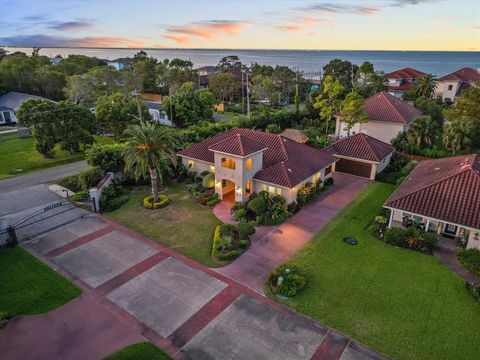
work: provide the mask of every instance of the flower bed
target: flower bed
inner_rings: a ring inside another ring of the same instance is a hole
[[[271,272],[267,280],[267,284],[270,290],[273,294],[287,296],[289,297],[294,296],[306,285],[306,278],[302,270],[298,267],[294,265],[286,264],[281,265]]]
[[[257,194],[253,193],[250,197],[249,201],[245,204],[241,203],[236,203],[232,206],[231,211],[232,218],[236,221],[255,221],[255,225],[277,225],[282,223],[294,212],[290,212],[286,204],[285,198],[279,195],[272,195],[265,191],[262,191]]]
[[[251,223],[241,222],[236,225],[226,224],[216,226],[214,233],[212,252],[212,256],[220,260],[232,260],[239,256],[249,247],[250,243],[249,237],[255,233],[255,228]]]
[[[148,209],[155,209],[162,208],[168,205],[170,201],[168,197],[166,195],[160,194],[159,197],[158,202],[153,203],[154,196],[150,195],[144,198],[143,202],[143,206]]]
[[[436,245],[438,238],[434,234],[426,232],[420,229],[413,227],[407,228],[390,228],[386,230],[383,239],[385,242],[391,244],[395,246],[407,248],[418,251],[431,254]]]

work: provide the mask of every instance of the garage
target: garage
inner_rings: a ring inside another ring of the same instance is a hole
[[[340,158],[336,163],[335,167],[335,171],[349,174],[363,177],[370,178],[372,165],[373,164],[352,160]]]

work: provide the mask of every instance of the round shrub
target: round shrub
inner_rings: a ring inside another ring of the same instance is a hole
[[[245,209],[239,209],[234,212],[234,216],[235,220],[239,221],[246,218],[247,212],[247,210]]]
[[[302,270],[298,267],[294,265],[286,264],[281,265],[271,272],[267,280],[267,283],[271,291],[275,294],[291,297],[296,295],[306,284],[306,278]]]
[[[111,144],[103,145],[99,144],[95,144],[85,151],[86,159],[89,165],[98,167],[107,172],[110,171],[115,172],[122,171],[124,167],[124,162],[123,158],[122,151],[125,145],[123,144]]]
[[[267,204],[264,198],[260,196],[248,202],[248,208],[252,211],[257,215],[261,215],[264,214],[267,209]]]
[[[203,188],[210,189],[214,188],[215,184],[215,179],[214,174],[211,173],[207,173],[209,174],[205,175],[202,181]]]
[[[243,239],[239,241],[239,248],[243,249],[247,249],[250,244],[250,240],[246,239]]]
[[[248,239],[249,236],[254,234],[256,231],[254,225],[253,225],[249,222],[241,221],[236,225],[237,229],[238,232],[242,240],[243,239]]]
[[[166,195],[160,194],[159,197],[158,202],[153,202],[154,195],[150,195],[144,198],[143,202],[143,206],[148,209],[155,209],[162,208],[168,205],[170,201],[168,197]]]

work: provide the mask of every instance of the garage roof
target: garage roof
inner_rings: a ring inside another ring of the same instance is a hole
[[[359,133],[343,139],[323,149],[331,155],[336,155],[370,161],[376,162],[380,162],[394,151],[394,147],[390,144],[389,144],[363,133]]]

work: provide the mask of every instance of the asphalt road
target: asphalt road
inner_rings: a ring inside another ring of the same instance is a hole
[[[0,181],[0,194],[4,194],[4,193],[23,189],[40,184],[49,183],[67,176],[76,174],[88,167],[86,161],[80,161],[49,168],[6,179]]]

